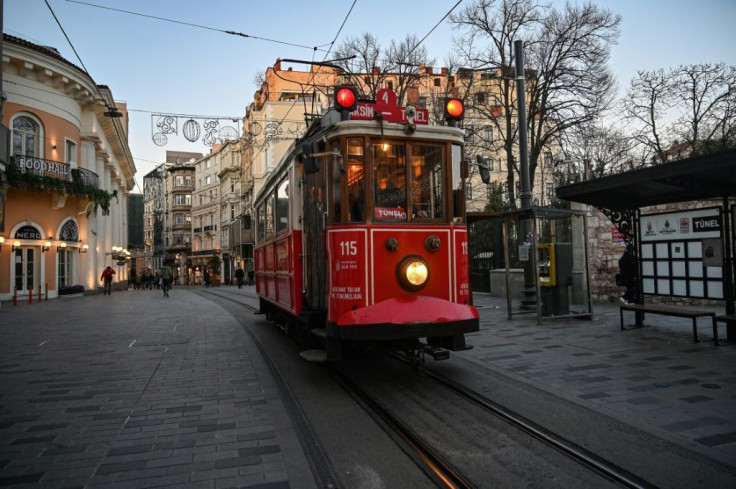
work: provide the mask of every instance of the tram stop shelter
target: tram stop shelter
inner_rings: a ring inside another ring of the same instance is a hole
[[[645,295],[724,300],[726,315],[715,317],[727,323],[728,340],[736,341],[736,320],[734,302],[734,230],[736,223],[736,149],[723,152],[698,156],[559,187],[556,192],[558,198],[594,206],[608,216],[629,243],[633,244],[639,267],[636,279],[639,293],[636,302],[644,305]],[[713,200],[702,208],[672,212],[642,214],[641,208],[657,205],[685,203],[685,202]]]
[[[547,318],[576,317],[592,318],[592,307],[587,263],[586,212],[552,207],[531,207],[502,213],[502,231],[506,271],[506,289],[508,318],[512,320],[515,314],[536,314],[538,323]],[[521,288],[521,301],[517,304],[514,300]],[[524,282],[514,288],[513,281]]]

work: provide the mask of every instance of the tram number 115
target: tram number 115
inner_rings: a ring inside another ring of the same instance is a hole
[[[341,241],[339,246],[340,246],[341,255],[346,256],[357,255],[357,241]]]

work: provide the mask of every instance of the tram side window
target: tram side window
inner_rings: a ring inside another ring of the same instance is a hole
[[[452,145],[452,172],[451,176],[452,182],[453,210],[453,219],[460,222],[464,221],[464,213],[465,209],[464,204],[463,179],[462,174],[462,148],[458,145]]]
[[[331,167],[330,177],[331,181],[330,185],[331,189],[333,203],[334,213],[331,220],[333,222],[341,222],[342,218],[342,201],[341,188],[342,180],[341,159],[339,158],[331,157]],[[333,143],[331,150],[332,153],[340,153],[339,143]]]
[[[412,187],[413,217],[418,219],[443,217],[443,150],[442,146],[418,145],[412,145]]]
[[[289,183],[288,179],[284,179],[278,186],[276,196],[276,235],[288,229],[289,225]]]
[[[382,142],[373,145],[375,174],[374,179],[376,188],[375,199],[375,218],[383,220],[406,220],[406,162],[404,146]]]
[[[265,217],[266,221],[265,225],[266,231],[266,239],[273,238],[274,234],[274,216],[275,198],[275,194],[271,193],[268,198],[266,202],[266,206]]]
[[[265,204],[261,204],[257,211],[257,215],[258,237],[260,241],[265,240],[266,234],[266,229],[265,208]]]
[[[364,215],[365,209],[364,170],[364,155],[362,139],[356,138],[352,138],[348,140],[348,156],[347,177],[348,199],[348,213],[349,221],[355,222],[366,220]]]

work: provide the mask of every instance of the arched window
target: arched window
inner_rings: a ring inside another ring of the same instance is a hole
[[[36,157],[40,155],[39,148],[40,139],[41,141],[39,126],[34,120],[27,116],[20,116],[13,119],[12,130],[12,153],[15,155],[22,155]]]

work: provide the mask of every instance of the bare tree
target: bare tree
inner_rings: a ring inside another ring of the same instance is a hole
[[[475,86],[465,82],[466,95],[473,94],[474,98],[467,104],[495,126],[506,154],[508,172],[507,181],[511,202],[514,202],[515,176],[519,171],[514,154],[517,137],[515,80],[513,41],[524,38],[527,84],[530,179],[533,186],[536,169],[549,145],[557,144],[565,131],[596,119],[610,106],[615,88],[612,75],[607,65],[611,46],[619,36],[620,17],[591,4],[579,6],[568,4],[562,12],[527,0],[478,0],[450,19],[463,34],[455,43],[460,57],[474,70],[484,69],[490,71],[488,78],[496,78],[495,89],[489,93],[482,92],[483,83],[470,76]]]
[[[673,94],[674,84],[671,74],[662,69],[650,72],[639,71],[631,83],[624,101],[624,110],[627,120],[633,124],[633,131],[632,136],[639,144],[643,150],[642,160],[646,161],[653,155],[661,162],[667,162],[666,149],[674,142],[674,138],[667,126],[665,119],[675,102]]]
[[[569,183],[597,178],[631,169],[631,154],[632,146],[625,134],[621,131],[610,126],[606,127],[590,124],[577,126],[565,132],[562,141],[562,152],[564,159],[555,165],[562,179],[561,183]]]
[[[608,66],[611,47],[619,37],[620,16],[591,4],[576,6],[567,3],[563,11],[552,10],[543,18],[541,30],[536,39],[528,42],[530,70],[528,88],[529,106],[528,110],[530,178],[533,184],[536,169],[545,150],[558,143],[562,134],[579,126],[585,126],[596,120],[611,106],[615,93],[615,85],[612,73]]]
[[[389,78],[396,93],[399,105],[406,103],[408,89],[416,85],[420,78],[420,65],[432,63],[427,58],[426,48],[420,44],[416,36],[408,35],[401,41],[392,40],[387,48],[382,48],[378,40],[371,33],[364,33],[362,36],[348,39],[339,46],[336,51],[336,58],[353,58],[340,60],[335,64],[344,70],[343,80],[363,90],[363,97],[375,100],[378,90],[385,87]]]
[[[683,113],[677,121],[675,131],[690,147],[693,152],[704,141],[724,140],[724,142],[734,137],[734,117],[733,110],[736,100],[736,67],[728,67],[723,63],[713,64],[697,64],[681,66],[674,71],[675,93],[678,105],[682,105]]]
[[[639,71],[631,82],[623,103],[626,116],[632,124],[632,135],[641,146],[643,160],[664,163],[683,156],[732,147],[736,138],[736,122],[734,110],[736,106],[736,68],[719,63],[686,65],[670,70]]]
[[[334,63],[344,70],[343,81],[365,90],[362,95],[366,98],[375,99],[376,93],[383,85],[387,74],[380,69],[381,53],[381,48],[378,40],[371,33],[365,33],[359,37],[348,38],[339,45],[335,52],[335,58],[342,59]]]
[[[517,127],[514,122],[516,111],[513,64],[514,60],[513,44],[514,40],[528,35],[539,26],[542,7],[531,0],[482,0],[465,7],[461,12],[451,15],[450,20],[463,35],[453,41],[458,58],[464,61],[468,71],[458,70],[458,87],[463,92],[456,94],[464,99],[469,110],[486,120],[493,126],[498,136],[498,141],[505,149],[507,164],[507,188],[510,202],[515,203],[515,175],[519,172],[513,150],[517,135]],[[499,78],[498,84],[485,96],[467,97],[477,91],[474,86],[478,83],[473,75],[474,70],[485,70],[490,78]]]

